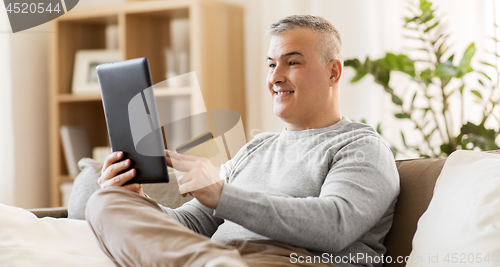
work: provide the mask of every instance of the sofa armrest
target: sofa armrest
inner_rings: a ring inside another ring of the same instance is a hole
[[[63,207],[58,207],[54,208],[48,208],[32,209],[28,210],[33,213],[39,218],[47,217],[62,218],[66,218],[68,217],[68,213],[67,208]]]

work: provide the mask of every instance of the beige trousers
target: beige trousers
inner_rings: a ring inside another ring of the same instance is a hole
[[[215,258],[241,263],[241,266],[260,267],[267,266],[271,267],[300,266],[331,266],[320,263],[309,264],[305,263],[292,263],[291,253],[296,253],[293,258],[313,256],[304,249],[291,246],[268,240],[247,241],[241,240],[235,240],[223,245],[217,243],[202,235],[195,233],[161,211],[156,202],[119,187],[112,187],[94,192],[87,205],[86,217],[98,241],[100,247],[117,266],[150,266],[195,267],[209,265]]]

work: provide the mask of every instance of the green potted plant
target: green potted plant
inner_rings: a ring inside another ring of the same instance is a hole
[[[435,8],[429,0],[420,0],[419,2],[409,1],[410,5],[411,16],[405,17],[404,26],[406,33],[405,38],[411,38],[420,44],[419,50],[422,57],[415,59],[405,54],[386,53],[384,57],[373,60],[368,57],[363,61],[356,59],[349,59],[345,61],[345,66],[352,67],[356,73],[351,82],[357,82],[367,75],[373,76],[375,82],[381,86],[391,97],[392,103],[396,106],[394,116],[398,119],[411,121],[417,134],[421,137],[422,142],[411,144],[406,143],[405,133],[401,132],[404,149],[416,151],[423,157],[433,157],[446,156],[458,149],[471,149],[490,150],[499,149],[499,129],[490,129],[485,126],[491,119],[500,123],[500,89],[498,85],[499,72],[495,64],[481,62],[486,66],[495,70],[496,75],[493,79],[484,72],[474,70],[471,66],[471,62],[476,50],[474,43],[470,44],[462,55],[457,55],[449,49],[448,35],[444,31],[435,15]],[[480,106],[482,111],[480,124],[475,124],[464,119],[464,97],[468,94],[473,94],[477,99],[476,104]],[[396,72],[403,73],[407,75],[412,86],[404,85],[403,90],[393,88],[390,83],[391,77]],[[479,74],[478,81],[483,90],[472,89],[464,82],[464,77],[473,73]],[[460,107],[460,113],[450,111],[452,97],[456,98],[454,104]],[[454,116],[459,116],[460,126],[454,125]],[[461,103],[456,104],[457,93]],[[397,153],[398,149],[393,146],[393,152]],[[498,53],[494,53],[496,57],[500,57]],[[380,133],[380,123],[377,129]],[[460,131],[453,131],[459,127]]]

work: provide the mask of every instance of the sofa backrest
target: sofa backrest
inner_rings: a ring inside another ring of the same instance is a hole
[[[405,266],[405,263],[395,263],[398,256],[402,259],[410,254],[411,250],[412,239],[416,229],[418,220],[427,208],[432,197],[434,186],[446,159],[413,159],[409,160],[400,160],[395,162],[400,176],[400,192],[395,209],[393,224],[385,240],[385,244],[387,249],[386,256],[391,256],[393,263],[389,264],[385,262],[384,266]]]

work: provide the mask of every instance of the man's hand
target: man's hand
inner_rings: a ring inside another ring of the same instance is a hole
[[[135,177],[136,173],[136,169],[132,169],[124,173],[118,175],[121,171],[125,170],[129,167],[131,163],[130,159],[125,160],[120,162],[116,162],[123,157],[123,152],[114,152],[109,155],[105,159],[103,167],[100,178],[98,179],[98,183],[102,189],[111,186],[122,186],[126,189],[136,193],[142,196],[145,196],[141,184],[131,184],[123,186],[123,184]]]
[[[188,155],[183,155],[170,151],[166,151],[168,165],[181,172],[185,172],[185,174],[178,178],[179,189],[180,193],[184,196],[188,193],[197,199],[200,203],[209,208],[215,209],[218,205],[224,184],[220,178],[216,169],[207,158]]]

